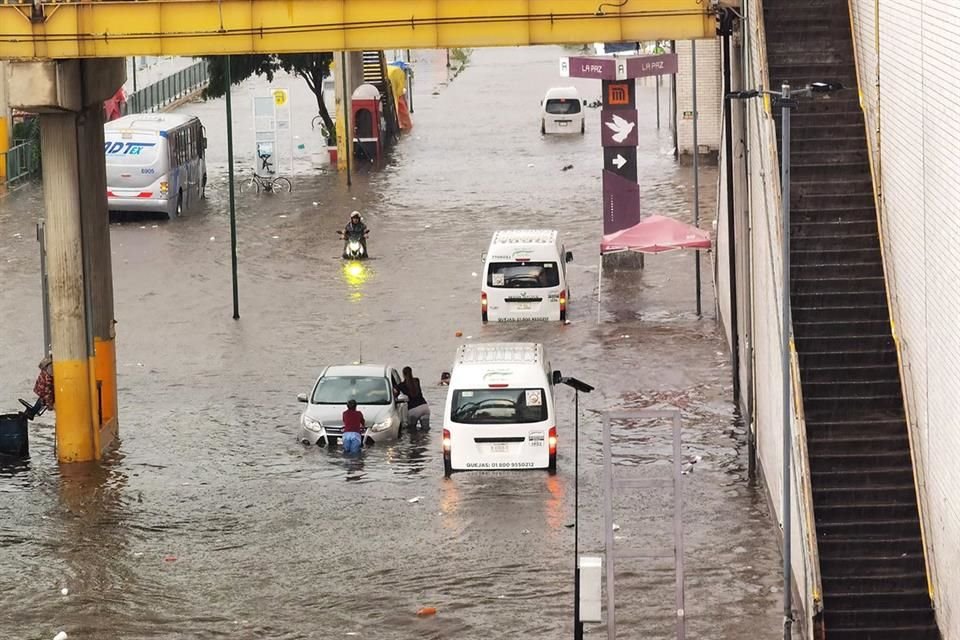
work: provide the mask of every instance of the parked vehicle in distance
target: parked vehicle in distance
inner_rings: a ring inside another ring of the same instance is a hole
[[[179,114],[133,114],[109,122],[104,125],[108,206],[109,211],[120,211],[166,213],[172,219],[192,207],[204,197],[207,178],[205,162],[206,139],[204,127],[198,118]]]
[[[297,396],[298,401],[308,404],[301,416],[297,440],[308,445],[333,445],[342,437],[342,415],[349,400],[354,399],[365,418],[366,429],[363,435],[365,444],[396,439],[407,419],[407,397],[395,391],[401,382],[401,377],[395,368],[377,364],[361,364],[356,365],[332,365],[325,368],[316,381],[309,395],[302,393]]]
[[[548,90],[544,98],[541,102],[542,111],[541,116],[541,135],[576,133],[585,134],[585,121],[582,107],[586,105],[586,101],[580,99],[578,91],[575,87],[555,87]]]
[[[459,347],[451,374],[443,419],[442,449],[445,475],[449,477],[454,471],[473,470],[546,469],[554,473],[557,465],[557,423],[553,398],[553,386],[560,374],[552,372],[542,344],[518,343],[465,344]]]
[[[574,258],[560,241],[557,230],[496,230],[485,254],[481,295],[481,308],[482,320],[499,322],[533,320],[566,320],[569,295],[565,265]]]

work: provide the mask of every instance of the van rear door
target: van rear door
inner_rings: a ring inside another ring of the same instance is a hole
[[[490,262],[487,269],[488,309],[488,319],[492,321],[537,320],[559,320],[562,283],[561,265],[554,261],[535,261],[525,258],[519,258],[513,261]]]
[[[550,390],[543,388],[522,388],[492,385],[488,388],[466,389],[453,389],[448,420],[451,443],[451,467],[456,470],[496,470],[545,468],[549,467],[549,449],[548,438],[552,404],[547,395]]]

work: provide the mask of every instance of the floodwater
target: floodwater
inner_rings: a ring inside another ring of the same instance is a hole
[[[307,156],[298,158],[291,195],[238,195],[240,320],[232,319],[223,101],[185,105],[204,120],[210,136],[210,198],[176,221],[133,220],[112,225],[122,441],[110,460],[98,467],[56,465],[51,415],[31,426],[31,460],[0,474],[0,636],[12,639],[52,638],[59,629],[81,639],[334,638],[562,638],[572,634],[574,483],[573,390],[558,387],[560,445],[559,473],[466,473],[443,479],[438,432],[446,389],[436,384],[461,341],[534,340],[546,343],[555,368],[597,386],[580,400],[580,551],[602,551],[601,411],[650,407],[682,409],[684,476],[685,600],[688,638],[774,637],[780,628],[780,575],[776,531],[761,490],[747,486],[743,428],[734,420],[726,346],[716,318],[710,254],[703,254],[703,316],[696,317],[692,254],[648,256],[644,271],[605,271],[597,311],[601,156],[597,109],[588,110],[587,135],[545,140],[539,136],[538,102],[549,85],[574,83],[589,101],[599,97],[598,84],[557,77],[559,48],[474,50],[464,71],[448,83],[443,52],[416,53],[414,131],[403,139],[383,171],[360,170],[348,191],[343,176],[311,170]],[[323,364],[360,360],[413,366],[434,409],[434,430],[367,450],[359,461],[297,443],[298,393],[307,390]],[[557,227],[572,252],[570,324],[481,326],[478,300],[480,257],[495,228]],[[672,638],[675,612],[670,485],[620,488],[615,497],[618,637]],[[43,214],[40,188],[26,187],[0,200],[0,386],[7,407],[29,395],[42,343],[35,220]],[[664,128],[655,127],[654,84],[640,86],[640,192],[646,211],[692,219],[692,175],[673,161],[664,89]],[[669,480],[670,438],[665,424],[615,423],[613,443],[617,479]],[[371,229],[371,259],[362,273],[344,272],[335,233],[353,208],[363,212]],[[251,171],[251,99],[265,84],[254,80],[237,89],[235,102],[239,174]],[[309,154],[314,99],[297,79],[277,78],[292,91],[294,132]],[[712,220],[715,168],[704,167],[701,182],[705,229]],[[424,605],[438,609],[433,618],[415,616]],[[601,625],[588,625],[588,636],[605,636]]]

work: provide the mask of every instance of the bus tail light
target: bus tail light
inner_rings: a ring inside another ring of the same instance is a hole
[[[169,190],[169,183],[165,181],[161,182],[159,186],[161,194],[167,194]]]
[[[556,455],[557,449],[558,439],[556,426],[550,427],[548,437],[549,454],[552,456]]]
[[[451,449],[451,442],[450,433],[448,429],[444,429],[442,433],[442,448],[444,457],[449,457]]]

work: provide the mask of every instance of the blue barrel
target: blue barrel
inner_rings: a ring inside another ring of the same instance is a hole
[[[0,455],[4,455],[19,458],[25,458],[29,456],[28,435],[28,422],[26,417],[21,413],[0,415]]]

